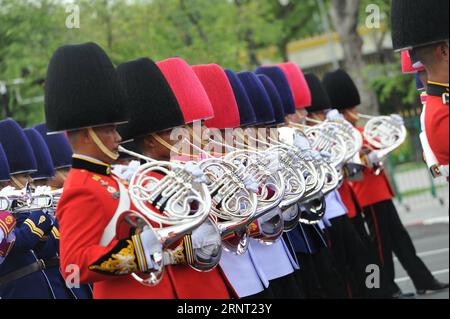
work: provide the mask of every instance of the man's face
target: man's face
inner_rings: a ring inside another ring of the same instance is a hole
[[[151,136],[153,147],[154,154],[157,154],[158,158],[162,160],[166,160],[169,161],[171,157],[171,150],[169,149],[154,138],[154,136]],[[153,134],[156,135],[168,144],[172,146],[174,146],[177,141],[176,140],[172,140],[170,137],[172,130],[168,130],[161,132]]]
[[[49,186],[51,186],[57,188],[62,188],[66,179],[70,169],[68,168],[60,168],[55,171],[55,177],[49,181]]]
[[[310,117],[315,120],[322,121],[326,120],[326,115],[325,111],[316,111],[318,112],[311,113]]]
[[[119,145],[122,140],[121,137],[117,131],[117,125],[109,125],[107,126],[98,127],[93,129],[106,148],[110,151],[114,153],[118,153],[118,149]],[[101,160],[106,163],[111,163],[114,161],[100,150],[99,149],[99,154],[97,158]]]
[[[358,114],[357,107],[352,107],[354,108],[349,108],[344,110],[341,112],[346,120],[355,126],[357,124],[359,117],[358,119]]]
[[[290,122],[298,124],[304,124],[304,120],[307,115],[307,111],[304,109],[298,109],[297,108],[296,113],[287,115],[286,118],[286,124],[289,124]]]
[[[23,189],[26,185],[28,183],[33,183],[33,180],[29,173],[23,173],[25,174],[20,174],[14,175],[11,179],[11,186],[15,187],[17,189]]]

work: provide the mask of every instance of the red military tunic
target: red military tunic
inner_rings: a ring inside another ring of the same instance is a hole
[[[380,202],[387,200],[391,200],[394,196],[394,192],[392,190],[389,182],[384,172],[382,172],[378,175],[375,175],[373,170],[369,168],[363,168],[363,179],[360,181],[353,181],[350,183],[357,197],[357,199],[362,208]],[[363,128],[357,128],[362,132]]]
[[[106,247],[99,244],[105,229],[119,206],[119,199],[117,195],[119,190],[118,178],[110,174],[108,165],[91,162],[83,159],[74,159],[73,166],[65,183],[64,191],[57,208],[57,216],[60,223],[60,231],[61,235],[60,244],[61,268],[66,279],[72,274],[64,270],[70,265],[77,265],[80,270],[80,283],[94,283],[94,298],[157,298],[161,299],[180,298],[230,298],[219,270],[203,273],[197,272],[186,266],[179,265],[166,267],[162,280],[158,285],[151,287],[142,285],[131,277],[130,272],[141,270],[141,265],[146,262],[141,260],[135,249],[137,238],[113,239]]]
[[[356,217],[358,212],[357,207],[355,202],[356,198],[356,195],[347,180],[344,180],[341,186],[338,190],[342,200],[347,209],[347,213],[350,219]]]
[[[425,131],[430,146],[440,165],[449,165],[449,106],[445,99],[445,93],[448,101],[448,96],[449,88],[448,84],[443,84],[432,82],[428,82],[427,95],[425,114]]]

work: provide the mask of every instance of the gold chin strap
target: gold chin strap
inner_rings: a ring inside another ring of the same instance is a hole
[[[92,128],[88,128],[88,133],[93,140],[94,142],[101,151],[106,155],[113,160],[117,160],[119,158],[119,154],[111,151],[106,147]]]
[[[16,186],[18,186],[19,189],[22,189],[26,186],[22,184],[18,179],[13,176],[11,176],[11,179]]]
[[[354,113],[348,110],[346,110],[347,114],[349,114],[353,119],[358,120],[359,120],[359,117],[357,113]]]
[[[175,151],[173,146],[160,137],[159,135],[155,133],[156,134],[151,134],[156,141],[166,148],[172,152],[173,151]]]
[[[181,150],[178,150],[178,151],[170,144],[163,139],[156,133],[152,134],[151,134],[157,142],[172,152],[176,153],[176,155],[183,156],[190,158],[191,160],[194,159],[194,161],[197,157],[196,155],[183,153]]]

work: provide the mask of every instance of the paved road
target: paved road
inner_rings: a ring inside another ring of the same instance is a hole
[[[435,224],[407,227],[415,246],[418,254],[429,268],[438,280],[445,282],[449,282],[449,223],[439,223]],[[404,292],[415,292],[414,286],[397,259],[395,262],[396,268],[396,281]],[[422,296],[417,296],[418,299],[449,299],[449,289],[436,293],[432,293]]]

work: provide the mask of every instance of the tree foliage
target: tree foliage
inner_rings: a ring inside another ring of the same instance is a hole
[[[25,126],[43,121],[43,86],[48,62],[53,52],[63,44],[90,41],[97,42],[104,48],[115,64],[144,56],[159,60],[174,56],[184,57],[190,64],[215,63],[237,70],[250,69],[261,63],[260,50],[272,48],[271,60],[280,61],[288,59],[288,44],[295,40],[321,33],[323,29],[317,0],[0,0],[0,94],[5,84],[8,91],[8,109],[5,109],[4,95],[0,100],[0,117],[12,116]],[[80,10],[80,28],[66,28],[66,20],[71,13],[65,10],[69,4],[77,4]],[[369,0],[374,3],[387,4],[388,0]],[[331,0],[324,0],[327,7]]]

